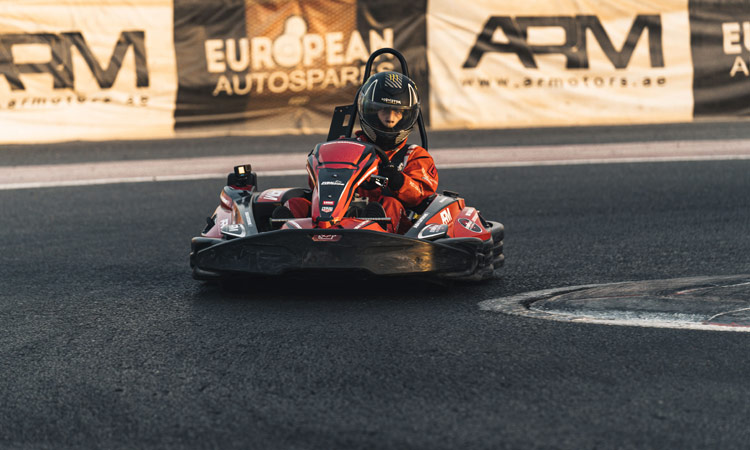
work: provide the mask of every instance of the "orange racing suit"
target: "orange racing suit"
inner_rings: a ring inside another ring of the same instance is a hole
[[[385,151],[389,158],[403,176],[403,184],[395,189],[388,187],[384,188],[367,189],[360,187],[357,191],[361,197],[367,197],[370,202],[374,201],[382,204],[387,216],[391,218],[388,231],[399,233],[405,232],[411,225],[405,213],[405,208],[415,207],[436,192],[438,185],[438,173],[434,161],[426,149],[417,145],[412,145],[405,147],[407,141],[403,141],[398,147]],[[356,133],[357,139],[364,142],[370,142],[361,130]]]
[[[392,218],[387,227],[387,231],[402,234],[412,225],[406,215],[406,208],[414,208],[436,192],[438,184],[438,173],[434,162],[431,156],[425,148],[415,145],[406,146],[406,140],[397,147],[385,152],[398,171],[403,175],[403,182],[399,187],[387,186],[383,188],[377,187],[370,189],[359,187],[356,192],[362,197],[367,198],[369,202],[377,202],[382,205],[387,217]],[[310,201],[302,198],[292,198],[285,203],[295,217],[308,217],[310,213]],[[362,131],[356,131],[356,138],[363,142],[370,142]]]

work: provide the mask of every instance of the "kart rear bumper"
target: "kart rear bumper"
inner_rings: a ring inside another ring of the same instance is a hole
[[[229,240],[225,240],[197,237],[192,239],[191,265],[197,279],[218,279],[239,275],[280,275],[293,271],[338,271],[343,270],[364,271],[377,275],[408,275],[413,274],[436,275],[452,278],[472,278],[493,268],[492,240],[485,241],[475,238],[455,238],[427,241],[374,231],[343,229],[280,230]]]

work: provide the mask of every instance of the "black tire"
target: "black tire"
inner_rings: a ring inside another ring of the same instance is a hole
[[[493,241],[493,263],[496,269],[500,268],[504,263],[503,245],[504,243],[504,224],[497,222],[487,222],[490,226],[489,229],[492,235]]]

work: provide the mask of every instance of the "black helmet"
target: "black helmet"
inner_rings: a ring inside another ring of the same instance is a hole
[[[405,75],[395,72],[380,72],[370,77],[361,88],[358,103],[358,113],[363,131],[370,140],[385,150],[393,149],[406,140],[418,118],[420,110],[420,105],[416,86],[414,82]],[[398,121],[389,125],[378,116],[381,111],[390,115],[392,111],[397,112],[394,116]]]

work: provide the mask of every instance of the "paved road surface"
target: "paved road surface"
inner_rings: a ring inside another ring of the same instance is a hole
[[[746,448],[750,437],[749,334],[562,323],[481,311],[480,301],[531,291],[584,284],[694,276],[750,274],[750,160],[445,170],[441,172],[442,187],[460,192],[487,216],[506,223],[506,266],[500,279],[481,284],[444,287],[399,282],[266,284],[247,291],[226,291],[191,280],[187,260],[189,241],[215,206],[223,180],[208,180],[1,191],[0,320],[0,448],[448,448]],[[7,163],[25,153],[31,163],[108,159],[88,146],[66,144],[67,156],[59,156],[48,147],[12,148],[0,159]],[[262,187],[301,184],[303,176],[261,179]],[[192,144],[200,154],[214,149],[214,141],[200,140]],[[166,151],[189,157],[179,142],[162,144]],[[130,143],[121,152],[121,159],[143,155]],[[529,133],[524,142],[553,141],[553,137]],[[674,137],[684,138],[685,128],[677,128]]]

